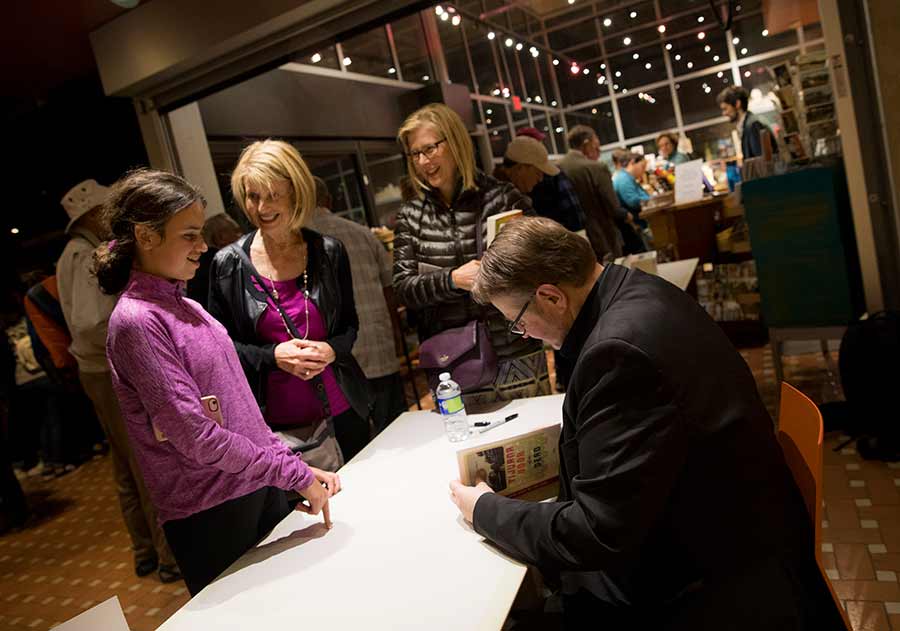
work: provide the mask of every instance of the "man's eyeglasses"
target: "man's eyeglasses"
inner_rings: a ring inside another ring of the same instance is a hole
[[[528,301],[523,306],[514,320],[509,324],[508,333],[512,335],[525,335],[525,330],[520,323],[520,321],[529,306],[535,298],[536,294],[532,294]]]
[[[407,154],[415,164],[419,161],[420,157],[424,155],[426,159],[430,159],[435,156],[440,144],[446,141],[446,139],[442,139],[434,143],[426,145],[418,150],[412,150]]]

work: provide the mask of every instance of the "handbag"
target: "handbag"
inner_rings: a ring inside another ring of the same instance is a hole
[[[496,378],[498,370],[498,359],[489,337],[489,333],[485,322],[475,319],[460,327],[448,329],[433,336],[422,342],[419,352],[419,365],[426,371],[431,389],[435,390],[439,382],[439,375],[444,372],[449,372],[453,380],[457,382],[462,392],[477,390],[493,383]],[[483,238],[480,221],[476,226],[476,256],[480,259],[483,253]]]
[[[301,455],[304,462],[309,466],[332,472],[337,471],[344,463],[343,455],[336,438],[330,404],[321,374],[310,379],[321,406],[324,418],[317,425],[303,425],[282,427],[271,430],[292,452]],[[275,306],[288,332],[293,339],[302,339],[294,323],[283,309],[279,300],[271,291],[256,271],[249,258],[242,248],[236,248],[252,276],[263,289]]]

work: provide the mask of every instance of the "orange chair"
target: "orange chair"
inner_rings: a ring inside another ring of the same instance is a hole
[[[847,613],[840,603],[823,566],[821,546],[822,534],[822,510],[823,422],[821,414],[816,405],[806,396],[786,382],[782,382],[780,398],[777,436],[787,463],[802,494],[810,514],[814,521],[815,541],[815,556],[821,572],[843,617],[848,631],[852,629]]]

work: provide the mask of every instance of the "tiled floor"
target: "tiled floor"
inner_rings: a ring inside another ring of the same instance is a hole
[[[0,537],[0,629],[47,629],[114,595],[118,596],[132,631],[153,630],[189,599],[183,584],[163,585],[154,577],[139,579],[134,576],[128,542],[115,496],[107,457],[92,462],[64,477],[46,483],[32,477],[23,482],[35,515],[24,530]],[[825,547],[824,558],[838,594],[844,600],[856,631],[900,630],[900,465],[862,461],[852,448],[836,454],[830,449],[839,439],[831,435],[825,455]],[[786,358],[785,377],[819,403],[841,398],[834,353],[827,362],[821,353],[810,352]],[[757,379],[765,403],[774,411],[776,388],[771,356],[766,348],[742,352]]]

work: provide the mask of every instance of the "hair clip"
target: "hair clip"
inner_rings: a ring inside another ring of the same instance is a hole
[[[113,239],[108,242],[107,247],[109,252],[112,252],[114,248],[115,248],[117,244],[117,239]]]

